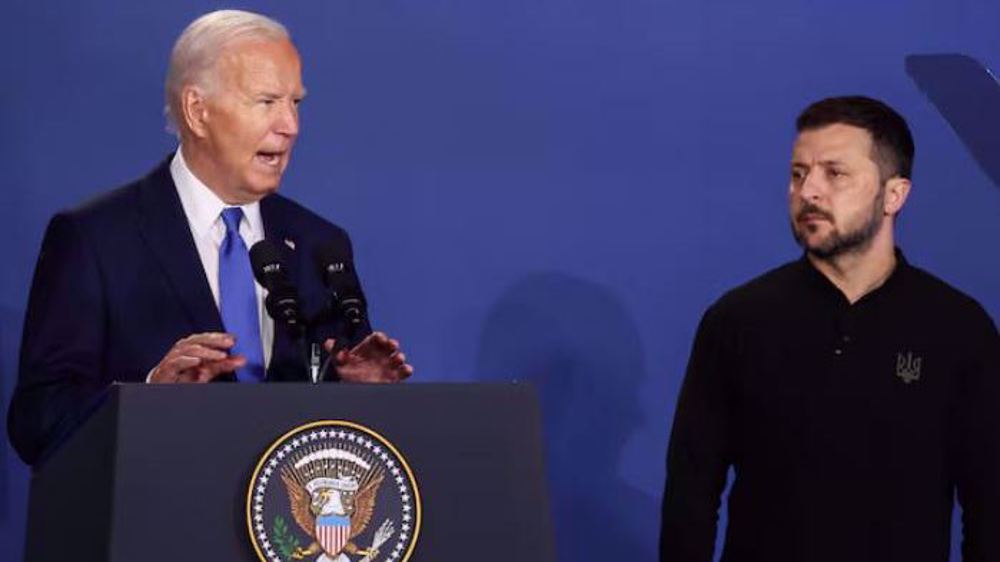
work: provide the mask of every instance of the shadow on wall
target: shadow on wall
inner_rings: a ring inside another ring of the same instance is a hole
[[[6,428],[6,416],[9,403],[16,380],[17,351],[19,344],[23,312],[0,306],[0,405],[0,461],[0,523],[3,531],[0,535],[0,543],[16,545],[15,554],[20,552],[24,526],[24,518],[27,494],[27,483],[28,469],[21,462],[9,445]],[[6,555],[12,554],[9,550],[5,550]]]
[[[15,331],[14,311],[4,307],[0,307],[0,405],[0,419],[0,430],[2,430],[2,446],[0,446],[0,521],[5,522],[10,518],[10,484],[11,480],[8,466],[14,456],[8,441],[6,427],[6,416],[10,398],[16,381],[16,355],[13,347],[19,334]]]
[[[653,560],[653,539],[635,536],[635,529],[646,527],[640,522],[659,517],[657,500],[626,485],[619,476],[617,468],[624,443],[641,422],[638,399],[639,384],[644,378],[643,351],[637,328],[624,306],[608,289],[582,279],[555,272],[542,272],[529,275],[511,286],[494,305],[486,318],[477,363],[479,377],[494,380],[516,380],[532,382],[539,391],[544,422],[547,470],[559,559],[566,561],[593,560]]]

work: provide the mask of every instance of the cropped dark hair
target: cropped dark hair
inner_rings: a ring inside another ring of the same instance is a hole
[[[875,161],[878,164],[882,181],[898,176],[907,179],[911,178],[915,146],[912,135],[904,118],[884,102],[864,96],[829,97],[812,104],[797,117],[796,128],[799,133],[835,124],[844,124],[861,128],[869,132],[873,141]]]

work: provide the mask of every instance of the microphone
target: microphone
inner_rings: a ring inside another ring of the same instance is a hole
[[[296,338],[303,336],[304,328],[300,309],[298,292],[289,280],[286,273],[287,269],[278,248],[268,240],[262,240],[253,245],[249,252],[253,273],[256,279],[268,292],[265,302],[265,307],[268,313],[275,321],[288,327]]]
[[[331,243],[318,247],[314,256],[324,284],[328,289],[331,300],[331,306],[347,323],[348,329],[352,332],[361,326],[366,320],[366,302],[356,277],[353,272],[350,261],[341,255],[339,245]]]

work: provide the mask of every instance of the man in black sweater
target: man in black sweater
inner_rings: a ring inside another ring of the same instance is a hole
[[[948,562],[951,515],[956,491],[963,510],[963,559],[967,562],[1000,562],[1000,334],[979,304],[927,273],[908,264],[894,242],[893,226],[910,190],[914,143],[904,119],[883,103],[861,96],[817,101],[799,116],[792,159],[789,204],[793,232],[805,255],[726,294],[707,311],[699,328],[676,411],[668,455],[661,538],[662,562],[709,562],[713,560],[718,508],[730,466],[736,474],[729,499],[729,522],[722,558],[724,562]]]

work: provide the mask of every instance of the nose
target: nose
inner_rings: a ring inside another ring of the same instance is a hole
[[[298,111],[298,107],[294,102],[290,101],[283,104],[275,118],[275,132],[284,136],[295,138],[299,132]]]
[[[815,201],[821,198],[824,186],[819,171],[814,168],[809,170],[799,183],[798,192],[800,197],[805,200]]]

